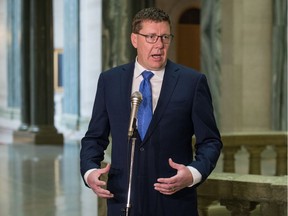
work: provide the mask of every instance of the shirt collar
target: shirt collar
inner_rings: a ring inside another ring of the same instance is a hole
[[[140,65],[137,59],[137,56],[135,62],[134,78],[139,78],[137,77],[141,76],[141,73],[146,70],[142,65]],[[165,66],[163,69],[156,71],[148,70],[150,71],[155,74],[154,75],[154,76],[159,77],[161,79],[163,79],[165,70]]]

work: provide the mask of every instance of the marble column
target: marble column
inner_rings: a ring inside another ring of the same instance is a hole
[[[21,19],[21,0],[11,0],[7,2],[7,31],[9,35],[7,41],[7,66],[8,74],[7,72],[8,83],[7,87],[8,95],[8,104],[7,104],[9,108],[19,108],[20,104],[20,93],[19,89],[20,79],[20,67],[21,69],[20,60],[21,58],[20,53],[20,49]],[[14,115],[12,110],[12,115]]]
[[[102,2],[103,6],[103,12],[102,10],[103,18],[102,40],[103,42],[102,50],[103,62],[103,71],[116,66],[127,63],[133,60],[136,56],[135,50],[131,44],[130,40],[130,36],[132,28],[131,26],[134,15],[140,10],[145,7],[155,6],[154,0],[140,0],[142,1],[126,0],[121,1],[115,0],[106,0]]]
[[[272,110],[272,128],[275,130],[287,130],[287,0],[273,0],[273,18],[272,55],[272,104],[271,102]]]
[[[80,33],[79,0],[64,0],[64,41],[63,64],[63,85],[64,89],[63,98],[63,121],[66,127],[72,129],[78,129],[79,125],[80,113],[80,87],[79,82],[80,60]]]
[[[201,71],[207,75],[208,80],[213,100],[215,116],[220,128],[220,109],[219,111],[221,93],[220,89],[221,67],[221,1],[217,0],[213,1],[206,0],[202,0],[201,3]]]
[[[22,20],[21,26],[22,24],[21,37],[21,91],[21,124],[19,128],[20,131],[24,131],[28,130],[31,123],[30,97],[30,48],[29,50],[30,44],[30,0],[22,0],[22,8],[21,12],[22,18],[21,22]]]
[[[14,142],[42,144],[63,144],[63,135],[57,132],[57,130],[54,125],[54,100],[53,77],[53,33],[52,10],[52,0],[30,0],[30,32],[29,34],[30,38],[29,42],[30,44],[29,49],[23,45],[22,48],[30,50],[29,57],[30,55],[29,68],[29,82],[23,82],[21,88],[26,91],[29,88],[29,93],[30,101],[23,100],[24,106],[29,107],[30,109],[30,125],[28,130],[24,131],[19,130],[14,132]],[[30,103],[30,107],[25,105],[25,103]],[[24,49],[22,53],[26,53]]]

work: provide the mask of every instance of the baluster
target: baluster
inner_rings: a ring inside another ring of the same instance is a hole
[[[225,146],[223,149],[224,156],[223,159],[223,171],[225,172],[229,172],[234,173],[235,171],[235,156],[236,152],[240,149],[240,146]]]
[[[261,154],[262,152],[265,148],[265,146],[246,146],[246,148],[249,153],[249,174],[256,174],[260,175],[261,173]]]
[[[274,148],[277,154],[276,161],[276,175],[279,176],[283,175],[287,175],[287,146],[285,146],[286,144],[283,146],[274,146]]]

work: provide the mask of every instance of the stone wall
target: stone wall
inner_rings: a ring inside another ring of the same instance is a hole
[[[263,131],[271,129],[271,53],[272,11],[272,0],[222,0],[222,51],[223,57],[222,61],[221,108],[222,117],[221,119],[222,131],[228,132],[235,131]]]

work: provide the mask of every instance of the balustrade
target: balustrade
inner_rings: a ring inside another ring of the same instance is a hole
[[[240,149],[243,148],[247,150],[249,154],[249,174],[261,174],[261,154],[269,145],[273,148],[276,153],[276,165],[275,169],[278,176],[283,175],[287,175],[287,133],[283,132],[269,132],[265,133],[258,133],[250,134],[246,133],[228,134],[223,134],[222,137],[223,145],[224,145],[222,153],[223,153],[223,172],[230,172],[234,173],[236,167],[235,160],[235,156]]]
[[[244,134],[222,134],[223,148],[223,173],[212,173],[206,181],[198,188],[199,212],[201,216],[208,216],[208,209],[210,205],[216,201],[220,203],[220,205],[225,206],[232,216],[248,216],[255,209],[257,205],[260,205],[260,214],[264,216],[272,215],[279,216],[287,216],[287,132],[268,132],[270,133]],[[276,159],[275,176],[267,176],[261,175],[262,152],[269,147],[276,152]],[[239,174],[235,173],[235,168],[241,164],[236,164],[235,156],[241,149],[246,149],[249,156],[249,170],[247,174]]]

